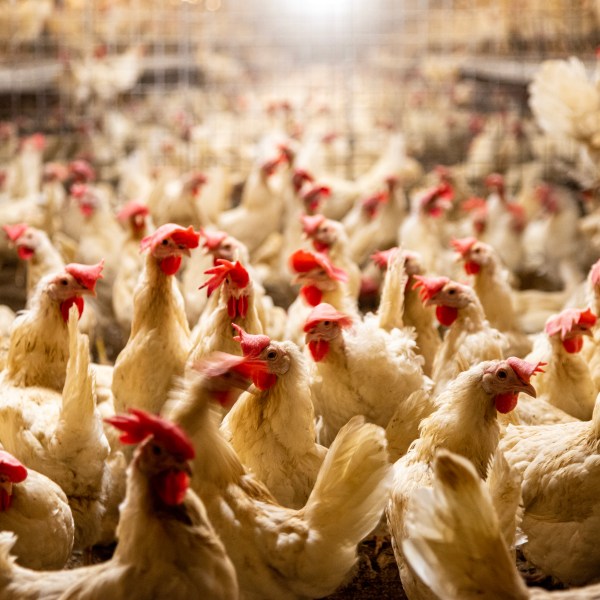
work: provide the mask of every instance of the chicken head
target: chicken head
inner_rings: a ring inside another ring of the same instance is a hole
[[[583,336],[592,336],[592,328],[596,325],[597,318],[590,309],[573,309],[565,309],[560,313],[549,318],[545,326],[545,332],[552,337],[557,337],[561,340],[563,348],[569,353],[578,353],[583,348]]]
[[[445,326],[450,326],[457,319],[459,309],[464,308],[474,301],[475,297],[474,291],[469,287],[453,281],[446,277],[427,277],[415,275],[413,289],[420,289],[420,296],[425,306],[436,305],[436,316],[439,322]]]
[[[295,273],[294,282],[302,285],[300,292],[303,297],[309,305],[316,306],[321,302],[324,291],[330,291],[335,289],[338,282],[348,282],[348,276],[346,271],[334,266],[325,254],[318,252],[312,252],[300,249],[293,253],[289,260],[290,269]]]
[[[149,486],[166,506],[177,506],[183,502],[189,485],[191,472],[189,463],[195,456],[194,447],[184,431],[176,425],[157,416],[138,409],[131,409],[129,415],[118,415],[105,420],[121,431],[120,441],[125,444],[140,444],[134,456],[133,465],[148,478]]]
[[[519,393],[523,392],[535,398],[536,392],[529,379],[537,373],[543,372],[542,368],[546,363],[534,364],[515,357],[510,357],[505,360],[491,362],[484,368],[481,386],[485,392],[493,398],[497,411],[504,414],[510,412],[516,407]]]
[[[248,295],[251,289],[251,280],[249,274],[240,262],[233,263],[224,259],[216,259],[216,266],[204,272],[211,277],[205,283],[201,285],[199,289],[206,287],[208,297],[223,284],[223,296],[227,304],[229,318],[235,319],[239,314],[243,319],[246,315],[248,310]]]
[[[314,215],[302,215],[301,219],[304,235],[311,240],[314,248],[318,252],[326,252],[337,242],[339,235],[339,230],[341,224],[328,219],[322,215],[318,214]]]
[[[252,373],[253,384],[260,390],[267,390],[274,386],[277,382],[277,378],[287,373],[290,367],[291,359],[283,344],[271,341],[269,337],[265,335],[257,335],[249,334],[236,324],[231,324],[238,334],[234,339],[239,342],[244,356],[264,361],[266,368],[255,369]]]
[[[147,206],[141,202],[133,200],[124,205],[118,212],[116,216],[119,221],[127,224],[135,235],[140,236],[145,232],[147,225],[147,217],[149,213],[149,210]]]
[[[140,246],[141,251],[150,250],[153,257],[157,260],[161,270],[167,275],[172,275],[176,274],[180,267],[183,256],[190,256],[190,249],[196,248],[199,244],[199,233],[194,230],[192,225],[186,228],[176,224],[169,223],[163,225],[151,234],[142,239]]]
[[[338,311],[328,303],[321,303],[313,309],[307,318],[304,326],[305,338],[306,343],[313,358],[317,362],[323,360],[329,351],[330,345],[333,340],[340,338],[342,329],[352,325],[352,317]]]
[[[470,275],[475,275],[479,273],[482,267],[486,266],[489,262],[493,252],[493,250],[489,245],[482,242],[473,237],[452,239],[451,244],[458,254],[459,260],[463,260],[465,272]]]
[[[74,263],[66,265],[62,271],[46,279],[46,293],[59,304],[60,311],[65,322],[68,321],[69,310],[74,303],[77,306],[80,318],[83,312],[84,306],[83,296],[88,295],[95,296],[95,288],[97,281],[103,277],[102,272],[104,265],[104,259],[96,265],[85,265]]]

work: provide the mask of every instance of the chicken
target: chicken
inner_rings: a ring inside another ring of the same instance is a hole
[[[420,257],[417,253],[403,249],[404,268],[407,278],[404,291],[404,296],[402,320],[405,326],[414,328],[417,346],[416,351],[424,358],[423,370],[426,376],[431,376],[434,360],[441,343],[441,339],[435,324],[434,312],[431,307],[425,306],[420,299],[418,291],[414,289],[415,276],[424,274]],[[386,251],[377,252],[371,256],[373,261],[380,269],[387,270],[391,258],[395,253],[396,249],[392,248]]]
[[[431,388],[431,383],[423,374],[421,366],[422,359],[415,354],[415,341],[410,331],[395,329],[389,333],[379,328],[375,319],[371,317],[361,322],[335,310],[330,304],[322,303],[312,310],[305,323],[306,344],[314,361],[310,384],[316,415],[321,418],[318,441],[326,446],[330,445],[341,427],[354,415],[364,415],[367,421],[386,427],[396,411],[402,412],[408,421],[407,412],[416,413],[411,441],[418,436],[417,425],[421,418],[430,413],[431,407],[426,403],[411,405],[408,400],[413,391]]]
[[[233,325],[239,334],[236,338],[240,343],[244,355],[258,358],[267,362],[267,372],[257,383],[258,393],[243,393],[223,421],[221,430],[236,452],[242,463],[262,481],[281,505],[292,508],[301,508],[306,503],[328,450],[315,442],[316,435],[307,364],[300,350],[292,342],[274,342],[264,335],[252,335]],[[289,423],[295,423],[292,431],[289,427]]]
[[[189,463],[195,456],[193,445],[184,433],[173,424],[142,411],[134,411],[131,415],[115,417],[109,421],[122,432],[121,441],[127,444],[139,444],[128,470],[126,498],[122,506],[118,530],[119,543],[111,560],[97,565],[58,572],[36,572],[16,566],[9,552],[15,537],[3,534],[0,540],[0,585],[2,598],[85,600],[108,597],[120,600],[143,600],[151,597],[184,600],[191,598],[206,598],[226,600],[238,598],[238,586],[234,568],[207,517],[205,507],[195,494],[188,490],[190,475]]]
[[[120,253],[120,258],[112,288],[112,306],[115,317],[124,334],[129,335],[133,318],[133,298],[136,285],[144,263],[139,250],[139,245],[141,241],[153,228],[149,220],[149,211],[147,206],[137,201],[130,201],[117,213],[117,217],[127,228],[127,236]]]
[[[204,313],[193,333],[192,339],[194,346],[190,354],[189,362],[196,362],[201,358],[215,351],[220,351],[235,354],[240,352],[239,345],[233,339],[231,333],[232,322],[253,334],[263,334],[263,328],[258,315],[252,281],[244,266],[238,261],[234,263],[224,259],[217,259],[215,267],[205,272],[211,276],[200,288],[206,287],[209,298],[217,289],[219,293],[219,300],[213,311]]]
[[[64,329],[61,334],[66,338],[68,359],[63,375],[64,387],[62,393],[39,386],[11,386],[9,374],[5,375],[2,385],[3,404],[0,408],[0,442],[6,450],[27,465],[58,483],[68,497],[75,524],[75,547],[86,548],[97,543],[107,543],[112,541],[117,518],[117,507],[121,497],[120,477],[123,467],[121,456],[116,454],[110,462],[105,461],[109,453],[109,444],[103,432],[99,413],[96,408],[93,386],[93,374],[90,368],[88,339],[77,332],[78,307],[75,303],[68,315],[68,338]],[[71,290],[63,294],[73,294],[73,283],[66,283]],[[50,282],[50,293],[55,284]],[[59,313],[58,307],[51,307]]]
[[[278,505],[263,483],[247,472],[231,446],[220,433],[217,426],[219,415],[210,409],[214,399],[222,400],[231,391],[234,369],[249,358],[235,357],[227,360],[210,361],[201,370],[201,375],[190,381],[174,395],[174,418],[199,446],[193,466],[192,486],[205,504],[209,516],[235,565],[244,597],[270,600],[324,597],[333,592],[342,582],[357,559],[356,544],[371,532],[379,522],[387,495],[390,471],[383,430],[372,424],[363,424],[361,417],[354,417],[341,431],[328,453],[307,504],[298,511]],[[264,371],[254,373],[253,378],[264,378]],[[286,435],[296,430],[288,428]]]
[[[535,344],[532,353],[528,356],[528,360],[537,360],[547,363],[544,373],[539,377],[537,382],[538,398],[578,419],[585,420],[591,419],[597,392],[587,363],[583,357],[579,354],[583,346],[583,336],[591,336],[591,330],[598,318],[588,309],[566,309],[548,320],[545,329],[545,335],[540,335]]]
[[[504,179],[502,175],[494,173],[486,177],[485,183],[490,191],[486,201],[486,226],[481,236],[481,240],[490,245],[495,249],[504,265],[513,273],[518,272],[521,265],[523,250],[521,236],[526,223],[524,219],[523,211],[520,206],[508,200]]]
[[[459,455],[441,449],[433,461],[433,489],[426,488],[418,490],[409,500],[406,519],[407,536],[402,545],[403,553],[414,572],[438,597],[447,600],[474,600],[478,598],[510,598],[516,600],[545,598],[551,594],[539,588],[528,589],[522,580],[509,547],[502,534],[501,524],[488,489],[471,463]],[[583,600],[586,596],[574,590],[570,592],[556,592],[552,596]]]
[[[288,309],[288,321],[286,326],[285,337],[301,345],[303,344],[303,329],[306,319],[312,308],[323,302],[329,303],[338,310],[353,315],[358,313],[356,302],[350,297],[347,286],[348,276],[344,270],[333,265],[326,254],[318,252],[312,252],[304,250],[298,250],[289,259],[290,268],[296,274],[294,282],[302,285],[298,296]]]
[[[103,263],[89,266],[72,263],[57,273],[48,275],[41,280],[31,300],[29,309],[18,316],[12,328],[7,363],[0,387],[24,387],[37,386],[61,392],[65,382],[65,375],[69,351],[66,320],[71,306],[76,305],[80,314],[84,311],[83,295],[94,295],[96,283],[101,276]]]
[[[121,94],[126,92],[133,88],[142,73],[143,65],[143,48],[139,46],[132,46],[120,54],[107,54],[105,47],[99,47],[95,53],[88,52],[82,57],[78,59],[69,58],[59,81],[59,86],[62,92],[70,97],[78,107],[97,100],[101,105],[111,103]]]
[[[512,355],[523,357],[531,351],[532,342],[520,331],[516,313],[513,306],[512,297],[512,290],[509,283],[510,275],[503,266],[498,255],[491,246],[474,238],[452,239],[452,245],[464,262],[464,267],[467,274],[475,276],[473,286],[483,308],[485,315],[491,326],[503,333],[507,338],[509,345],[506,352]]]
[[[104,282],[98,286],[98,301],[101,305],[103,314],[110,314],[112,307],[112,288],[121,256],[120,252],[124,239],[124,235],[111,210],[107,192],[99,187],[93,187],[86,184],[76,184],[71,187],[70,194],[78,204],[80,212],[85,216],[80,232],[79,243],[76,256],[77,262],[90,263],[96,262],[101,258],[105,258]]]
[[[192,226],[186,229],[174,224],[165,224],[143,239],[140,245],[142,251],[148,251],[145,265],[135,289],[133,319],[130,336],[126,345],[117,358],[114,368],[112,386],[116,411],[120,412],[129,407],[141,408],[155,413],[159,412],[175,377],[183,374],[185,364],[191,347],[189,330],[182,297],[174,277],[180,267],[183,256],[189,256],[191,248],[196,248],[199,243],[199,234],[194,231]]]
[[[596,545],[597,529],[600,525],[600,510],[597,491],[600,474],[597,457],[600,438],[600,412],[597,404],[591,421],[549,425],[509,427],[499,445],[507,460],[523,477],[522,489],[524,513],[521,527],[527,539],[521,548],[527,560],[545,574],[550,575],[568,585],[580,585],[597,580],[600,564],[600,555]]]
[[[598,88],[598,81],[590,81],[585,65],[578,58],[572,57],[567,60],[552,60],[544,61],[529,87],[530,95],[529,104],[538,124],[546,133],[559,137],[561,141],[574,140],[593,162],[597,163],[600,152],[600,92]]]
[[[408,500],[416,490],[431,485],[432,477],[430,464],[441,447],[470,459],[480,477],[485,478],[489,462],[496,450],[500,437],[500,427],[496,413],[508,413],[516,407],[519,391],[535,396],[535,390],[529,381],[538,366],[514,357],[504,360],[482,362],[461,373],[435,400],[437,409],[420,424],[420,437],[412,445],[407,454],[394,463],[394,486],[387,510],[388,523],[395,543],[394,550],[399,567],[403,587],[410,600],[432,597],[431,593],[418,578],[406,562],[402,550],[404,541],[407,537],[406,522],[406,511]]]
[[[247,246],[250,253],[255,252],[274,230],[278,232],[283,212],[283,202],[269,185],[269,179],[275,172],[279,164],[287,161],[286,154],[281,151],[277,157],[255,167],[246,181],[240,205],[221,214],[218,220],[218,226]]]
[[[542,275],[555,285],[562,288],[569,288],[583,279],[578,263],[584,251],[579,225],[580,214],[576,198],[571,190],[547,184],[539,184],[535,189],[535,197],[540,207],[537,216],[531,219],[524,231],[522,239],[524,253],[522,269]]]
[[[411,201],[411,212],[402,223],[398,232],[398,244],[405,249],[420,253],[422,267],[428,272],[448,272],[448,261],[445,256],[447,252],[444,243],[443,214],[451,208],[454,194],[452,187],[445,183],[414,195]]]
[[[5,451],[0,449],[0,530],[13,532],[19,537],[12,551],[21,566],[33,569],[60,569],[64,566],[71,554],[74,537],[74,526],[73,517],[63,490],[55,483],[43,475],[35,471],[26,469],[17,459]]]
[[[202,203],[202,188],[207,182],[206,176],[199,172],[193,172],[173,181],[169,179],[164,187],[157,187],[148,199],[148,205],[154,222],[159,226],[168,223],[174,223],[186,227],[190,225],[196,227],[207,226],[208,218],[203,214]]]
[[[473,289],[464,285],[454,282],[445,277],[426,277],[416,275],[414,287],[420,289],[420,295],[424,305],[436,305],[436,317],[442,325],[449,328],[435,359],[432,378],[438,391],[455,378],[464,366],[470,367],[484,360],[501,359],[504,355],[506,340],[501,333],[491,327],[485,319],[481,305]]]
[[[41,230],[23,223],[11,225],[5,225],[3,228],[11,242],[15,245],[19,258],[27,262],[27,295],[30,299],[36,286],[43,277],[64,267],[64,262],[58,250],[54,247],[47,234]]]
[[[325,253],[330,257],[332,263],[348,273],[348,289],[351,296],[357,298],[360,290],[361,272],[355,261],[350,257],[348,237],[341,223],[327,218],[322,215],[303,215],[301,219],[303,232],[306,237],[311,240],[315,251]]]
[[[359,201],[346,217],[343,222],[349,234],[350,240],[349,248],[351,257],[359,264],[363,264],[368,258],[370,254],[378,248],[386,248],[392,246],[396,243],[398,231],[405,217],[407,205],[405,194],[398,180],[393,175],[385,178],[385,189],[362,198]]]

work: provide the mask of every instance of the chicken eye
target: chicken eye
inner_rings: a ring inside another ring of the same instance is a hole
[[[66,278],[62,278],[60,281],[61,285],[65,286],[68,285],[68,279]]]
[[[168,241],[167,239],[163,239],[162,242],[161,242],[163,246],[164,246],[168,245]]]
[[[500,370],[499,372],[498,370],[497,377],[500,379],[505,379],[507,378],[507,374],[505,370]]]
[[[331,323],[331,321],[327,320],[323,322],[323,323],[325,327],[329,327]]]
[[[267,358],[270,360],[274,360],[277,356],[277,352],[274,350],[272,350],[267,353]]]
[[[152,453],[157,456],[158,456],[162,454],[162,448],[159,446],[155,444],[152,444],[151,449]]]
[[[454,289],[450,289],[449,291],[448,289],[448,294],[450,295],[454,295],[456,292],[456,290]]]

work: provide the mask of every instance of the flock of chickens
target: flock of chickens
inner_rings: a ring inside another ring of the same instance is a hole
[[[593,240],[600,213],[593,176],[600,148],[600,93],[579,62],[546,62],[531,87],[531,108],[546,133],[576,146],[579,190],[543,180],[543,165],[506,165],[505,173],[472,177],[473,164],[441,166],[428,173],[406,152],[404,136],[391,130],[375,164],[355,179],[343,179],[328,168],[334,136],[322,128],[329,115],[320,113],[298,130],[298,110],[285,101],[269,105],[268,122],[236,202],[227,168],[178,173],[177,162],[150,167],[144,144],[155,138],[130,126],[123,142],[123,116],[112,115],[70,161],[48,160],[52,141],[39,134],[20,138],[11,123],[0,127],[5,150],[0,178],[0,218],[4,260],[16,253],[26,268],[27,307],[16,315],[4,305],[0,317],[0,599],[317,598],[331,594],[351,577],[362,539],[391,540],[404,591],[409,598],[600,598],[600,554],[596,539],[600,526],[600,409],[594,410],[600,386],[600,250]],[[99,564],[64,569],[73,552],[116,542],[113,558]],[[106,140],[114,140],[124,167],[103,176],[94,150],[107,152]],[[553,592],[526,586],[516,566],[516,551],[531,579],[573,589]],[[517,288],[532,273],[554,291]],[[491,151],[485,127],[472,142]],[[517,169],[521,174],[519,191],[512,194],[508,182]],[[173,159],[178,153],[177,139],[162,150]],[[190,127],[181,127],[182,139],[190,140]]]

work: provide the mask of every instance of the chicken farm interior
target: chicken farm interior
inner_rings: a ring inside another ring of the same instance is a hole
[[[0,599],[373,599],[426,600],[600,598],[600,408],[595,410],[600,377],[600,1],[589,0],[0,0]]]

